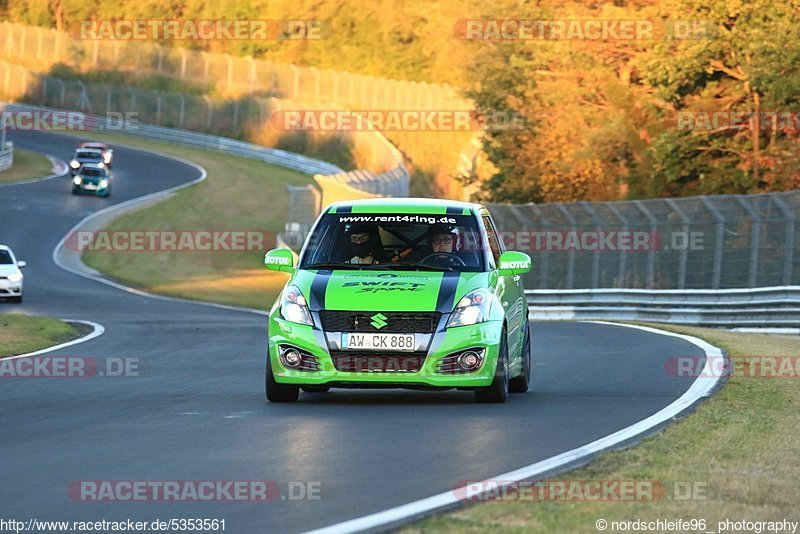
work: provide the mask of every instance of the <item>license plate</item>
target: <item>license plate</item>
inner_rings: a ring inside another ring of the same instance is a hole
[[[341,345],[342,349],[355,350],[366,349],[375,350],[398,351],[404,351],[413,352],[416,347],[415,334],[382,334],[360,333],[342,333]]]
[[[84,188],[88,190],[93,190],[97,189],[97,186],[93,184],[84,184]]]

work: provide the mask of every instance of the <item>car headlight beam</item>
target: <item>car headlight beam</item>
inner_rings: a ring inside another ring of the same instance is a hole
[[[8,280],[13,283],[17,283],[23,280],[23,276],[21,273],[17,272],[18,273],[13,273],[8,276]]]
[[[450,317],[446,326],[451,327],[470,325],[476,324],[488,320],[491,300],[491,293],[487,290],[482,288],[471,291],[458,302]]]
[[[82,180],[80,176],[76,176],[73,180],[73,183],[76,185],[80,185],[82,182]]]
[[[284,319],[291,322],[308,325],[313,325],[313,321],[305,298],[300,290],[295,285],[288,285],[282,293],[281,302],[281,314]]]
[[[74,169],[75,169],[79,168],[80,164],[77,160],[74,159],[70,161],[69,166]]]

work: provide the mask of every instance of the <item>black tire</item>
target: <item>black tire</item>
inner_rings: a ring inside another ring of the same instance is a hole
[[[324,393],[329,391],[331,387],[327,386],[303,386],[302,391],[310,393]]]
[[[272,371],[269,357],[267,357],[265,380],[265,387],[266,397],[269,402],[294,402],[298,400],[299,396],[299,387],[277,383],[274,379]]]
[[[12,297],[10,299],[11,302],[17,303],[21,303],[23,302],[23,298],[21,294],[20,296]]]
[[[79,194],[79,192],[80,192],[78,188],[73,187],[72,190],[72,194],[75,195]]]
[[[523,361],[523,368],[520,375],[511,379],[509,382],[509,391],[513,393],[524,393],[529,392],[531,380],[531,368],[532,366],[531,355],[530,324],[526,318],[525,335],[522,351]]]
[[[491,385],[488,387],[475,390],[475,400],[480,403],[503,403],[507,400],[509,392],[508,361],[506,333],[504,328],[502,335],[500,349],[494,379]]]

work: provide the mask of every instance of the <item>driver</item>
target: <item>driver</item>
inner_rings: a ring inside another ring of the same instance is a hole
[[[453,254],[456,246],[457,235],[454,228],[443,225],[433,225],[429,232],[429,237],[431,248],[433,253],[442,253]]]
[[[375,253],[371,235],[367,228],[363,227],[354,227],[350,233],[350,247],[354,256],[346,262],[350,264],[374,264],[378,263]]]

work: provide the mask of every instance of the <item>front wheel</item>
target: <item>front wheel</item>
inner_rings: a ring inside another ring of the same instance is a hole
[[[265,383],[266,397],[269,402],[294,402],[298,400],[299,396],[299,387],[277,383],[274,379],[269,356],[267,356]]]
[[[492,384],[488,387],[475,390],[475,398],[478,403],[503,403],[507,400],[509,392],[508,361],[506,333],[504,328],[501,338],[501,342],[495,374]]]
[[[510,380],[509,385],[510,392],[517,393],[524,393],[530,390],[531,376],[531,355],[530,324],[526,318],[525,335],[522,351],[523,367],[520,375]]]

